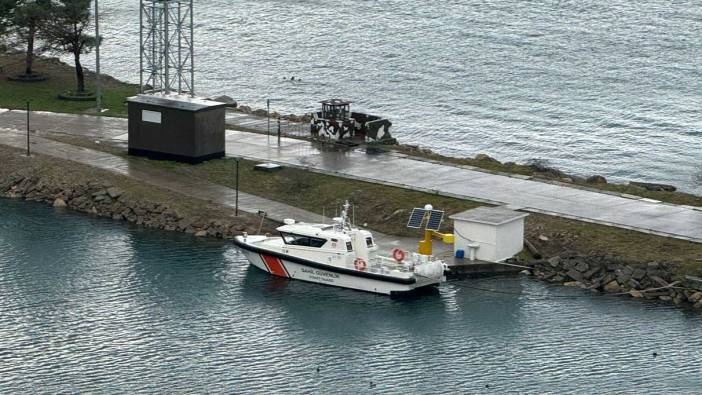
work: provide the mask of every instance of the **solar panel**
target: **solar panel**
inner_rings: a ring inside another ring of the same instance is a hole
[[[407,226],[409,228],[413,228],[417,229],[421,228],[421,226],[426,210],[425,210],[421,208],[414,208],[410,216]]]
[[[431,230],[438,231],[440,227],[441,223],[443,219],[444,213],[443,211],[433,210],[431,210],[429,218],[426,227],[427,230]]]

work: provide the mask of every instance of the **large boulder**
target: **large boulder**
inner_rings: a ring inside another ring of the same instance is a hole
[[[106,190],[107,196],[108,194],[110,198],[115,199],[119,198],[122,194],[123,196],[124,191],[116,187],[111,187]]]
[[[651,183],[640,182],[630,181],[629,185],[641,188],[646,190],[653,191],[657,191],[674,192],[678,189],[674,186],[665,184]]]
[[[60,198],[56,198],[53,203],[53,207],[59,208],[63,208],[67,207],[67,206],[66,202],[62,199]]]
[[[605,177],[598,175],[594,175],[587,178],[586,181],[589,184],[607,184],[607,181]]]
[[[629,291],[629,294],[634,298],[643,298],[644,296],[645,295],[641,292],[637,290],[633,290],[633,289]]]
[[[639,281],[643,280],[646,275],[646,271],[640,268],[638,268],[634,270],[631,276],[634,279],[638,281]]]
[[[605,285],[604,287],[604,291],[606,292],[613,293],[617,293],[621,291],[621,288],[619,284],[616,280],[613,280]]]
[[[584,278],[582,273],[574,269],[571,269],[566,273],[568,277],[576,281],[581,282],[582,282]]]
[[[234,99],[230,97],[225,95],[215,97],[211,100],[218,102],[226,104],[227,107],[233,108],[237,108],[237,103]]]
[[[485,154],[477,154],[474,159],[477,161],[485,162],[489,162],[497,164],[502,163],[497,160]]]
[[[688,299],[691,303],[696,303],[702,300],[702,292],[696,292],[692,294]]]
[[[589,265],[585,262],[581,261],[576,264],[574,268],[578,271],[578,272],[583,273],[587,272],[589,269]]]

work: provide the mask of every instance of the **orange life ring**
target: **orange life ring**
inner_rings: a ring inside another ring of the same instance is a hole
[[[365,271],[366,269],[366,263],[363,259],[359,258],[356,258],[354,262],[354,267],[359,271]]]
[[[402,249],[398,248],[394,248],[392,251],[392,255],[394,259],[398,262],[402,262],[405,258],[406,256],[405,252]]]

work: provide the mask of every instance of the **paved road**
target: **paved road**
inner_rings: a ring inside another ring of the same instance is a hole
[[[239,156],[261,161],[269,161],[339,176],[437,193],[443,195],[505,205],[531,212],[536,212],[694,241],[702,243],[702,208],[666,204],[632,196],[596,192],[526,179],[486,173],[473,168],[452,166],[418,160],[395,154],[367,155],[360,150],[343,153],[322,151],[309,142],[285,138],[277,146],[277,139],[254,133],[227,131],[227,153],[231,156]],[[125,139],[126,120],[44,113],[32,114],[32,129],[37,129],[42,133],[50,132],[119,139]],[[25,126],[25,113],[20,111],[0,112],[0,126],[22,130]]]
[[[110,154],[45,139],[36,135],[32,135],[30,148],[34,152],[80,163],[136,179],[149,184],[187,196],[219,204],[226,207],[235,208],[235,190],[227,187],[184,175],[167,172],[139,161],[131,160]],[[255,214],[261,209],[267,213],[268,218],[281,223],[286,218],[293,218],[301,222],[318,223],[325,220],[322,216],[305,210],[246,193],[239,192],[239,211]],[[374,231],[374,235],[380,244],[388,248],[399,247],[408,250],[415,250],[418,240],[385,235]],[[0,144],[22,148],[26,148],[26,135],[15,130],[0,128]],[[437,245],[437,253],[445,252],[445,248]]]
[[[226,116],[226,124],[233,127],[244,128],[247,130],[252,130],[264,133],[269,133],[276,137],[278,125],[276,119],[270,119],[270,126],[268,118],[231,111],[227,111]],[[310,127],[308,123],[292,122],[285,120],[281,120],[281,133],[285,135],[300,136],[309,134]]]

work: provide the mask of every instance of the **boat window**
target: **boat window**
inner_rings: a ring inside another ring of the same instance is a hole
[[[354,251],[353,250],[353,247],[351,242],[349,241],[347,242],[346,243],[347,251],[350,252]]]
[[[321,248],[326,242],[326,240],[325,239],[310,237],[309,246],[312,247]]]
[[[372,247],[373,245],[373,241],[372,237],[367,237],[366,240],[367,247]]]
[[[326,239],[312,237],[299,235],[288,233],[280,233],[285,243],[289,245],[305,246],[310,247],[320,248],[326,243]]]

